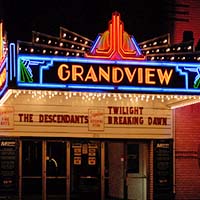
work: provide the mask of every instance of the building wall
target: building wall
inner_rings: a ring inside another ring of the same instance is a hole
[[[176,2],[174,6],[175,12],[175,16],[173,20],[174,22],[173,34],[172,39],[173,43],[179,43],[183,41],[183,32],[186,31],[192,31],[193,33],[195,47],[200,37],[200,25],[199,27],[200,21],[200,1],[198,0],[178,0],[174,1]]]
[[[200,127],[199,112],[200,108],[200,104],[195,104],[197,105],[192,105],[176,109],[175,112],[175,175],[176,197],[177,200],[182,200],[186,199],[189,200],[200,199],[200,161],[198,157],[200,146],[200,132],[199,134]]]

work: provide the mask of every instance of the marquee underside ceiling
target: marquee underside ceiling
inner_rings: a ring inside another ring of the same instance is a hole
[[[11,100],[22,103],[22,102],[27,103],[33,101],[44,103],[48,101],[54,103],[57,101],[64,103],[68,100],[72,99],[73,101],[85,103],[91,103],[95,104],[109,102],[115,102],[128,105],[128,106],[143,103],[151,104],[155,107],[166,107],[170,109],[173,109],[193,104],[200,103],[200,96],[196,95],[185,95],[163,94],[150,94],[128,93],[107,93],[101,92],[103,93],[93,92],[79,92],[61,91],[51,90],[53,91],[45,90],[29,90],[13,89],[9,89],[0,101],[0,105],[6,105]],[[53,101],[56,99],[56,101],[54,102]]]

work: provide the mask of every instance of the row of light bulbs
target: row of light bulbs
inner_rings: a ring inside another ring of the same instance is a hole
[[[48,53],[46,49],[35,49],[32,47],[30,47],[30,50],[28,47],[24,49],[25,52],[36,53],[49,54],[54,55],[71,56],[82,57],[83,55],[83,53],[79,52],[73,52],[73,50],[69,52],[69,51],[49,50]],[[148,56],[147,59],[150,60],[163,60],[180,61],[187,61],[188,59],[191,60],[196,61],[200,61],[200,56],[192,55],[175,56],[177,57],[173,56],[175,55],[167,56],[169,55],[165,55],[163,56]],[[22,49],[20,46],[19,50],[22,51]]]
[[[36,48],[31,47],[29,48],[27,47],[23,49],[22,47],[19,47],[19,51],[22,52],[36,53],[37,55],[37,53],[42,54],[58,55],[67,56],[76,56],[78,57],[83,56],[84,53],[80,51],[80,52],[71,51],[61,50],[63,51],[57,50],[53,50],[49,49],[51,50]]]
[[[71,44],[64,42],[53,41],[50,39],[48,39],[47,43],[44,38],[42,41],[42,43],[45,43],[49,45],[54,45],[58,47],[58,46],[60,47],[73,48],[71,49],[75,48],[75,45],[79,45],[77,47],[77,49],[80,49],[82,47],[82,51],[83,50],[86,49],[84,48],[89,46],[83,46],[83,48],[81,44],[80,46],[80,43],[69,43]],[[35,40],[36,43],[39,43],[41,40],[38,36]],[[84,44],[87,45],[88,43],[88,41],[85,41]]]
[[[170,53],[174,52],[172,53],[177,52],[181,52],[181,47],[180,47],[180,46],[176,48],[178,49],[167,47],[169,48],[160,48],[148,50],[147,51],[143,50],[143,52],[147,54],[148,56],[148,54],[159,53],[168,53],[172,52]],[[182,47],[183,48],[188,50],[186,51],[183,52],[191,52],[192,48],[192,46],[190,45],[187,47]]]
[[[140,101],[144,101],[148,102],[149,101],[160,100],[161,102],[173,100],[173,99],[178,100],[200,100],[200,96],[195,96],[189,95],[191,96],[185,95],[170,95],[164,94],[166,95],[156,94],[140,94],[112,93],[103,93],[83,92],[70,92],[52,91],[32,90],[14,90],[13,92],[14,98],[20,97],[18,96],[22,94],[26,95],[30,95],[34,99],[47,99],[45,98],[51,99],[58,96],[63,97],[65,97],[66,100],[75,97],[79,97],[83,100],[91,101],[92,100],[98,100],[100,101],[108,98],[112,98],[116,101],[128,99],[131,101],[136,101],[134,102]]]
[[[149,42],[145,43],[143,42],[139,44],[140,48],[143,49],[151,47],[154,47],[158,45],[163,45],[164,43],[164,45],[168,43],[168,39],[166,38],[165,38],[162,40],[158,38],[158,40],[156,41]]]
[[[70,33],[66,33],[66,32],[60,34],[60,37],[56,37],[44,34],[38,32],[33,34],[33,40],[35,43],[46,44],[56,46],[60,46],[60,47],[64,46],[68,47],[69,44],[79,45],[87,47],[91,46],[91,42],[93,42],[86,38],[78,37],[69,32]]]
[[[164,60],[179,61],[188,61],[186,60],[200,61],[200,56],[194,56],[190,55],[186,56],[179,56],[177,57],[173,56],[169,56],[165,55],[167,56],[149,56],[148,58],[153,61],[154,60]]]

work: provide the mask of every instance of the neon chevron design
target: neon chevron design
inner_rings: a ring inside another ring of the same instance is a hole
[[[21,82],[27,82],[25,81],[32,82],[33,82],[32,76],[33,77],[31,70],[28,65],[29,65],[29,62],[25,62],[25,64],[21,59],[20,61],[20,66],[21,78]]]
[[[196,74],[197,74],[195,78],[193,87],[195,88],[199,88],[200,84],[200,66],[196,67],[197,68],[193,67],[185,67],[184,69],[189,71],[192,72],[196,72]]]
[[[108,30],[98,36],[93,46],[90,51],[90,52],[85,54],[85,57],[90,58],[98,58],[114,60],[146,60],[145,56],[141,54],[140,50],[135,41],[134,37],[129,35],[128,33],[124,31],[124,25],[122,21],[120,19],[120,14],[116,12],[112,14],[112,19],[108,24]]]
[[[198,79],[194,84],[194,88],[199,88],[200,86],[200,79]]]

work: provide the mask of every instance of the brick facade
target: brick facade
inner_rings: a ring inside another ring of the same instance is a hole
[[[179,108],[175,110],[175,176],[176,196],[175,200],[195,200],[200,199],[200,162],[198,158],[200,146],[200,118],[199,120],[200,103],[196,104]]]
[[[173,34],[172,41],[174,43],[179,43],[183,41],[183,32],[186,31],[191,31],[193,32],[194,44],[196,46],[200,37],[200,28],[199,24],[200,20],[200,1],[198,0],[176,0],[175,7],[175,15],[173,20],[174,22],[174,26],[172,36]]]

